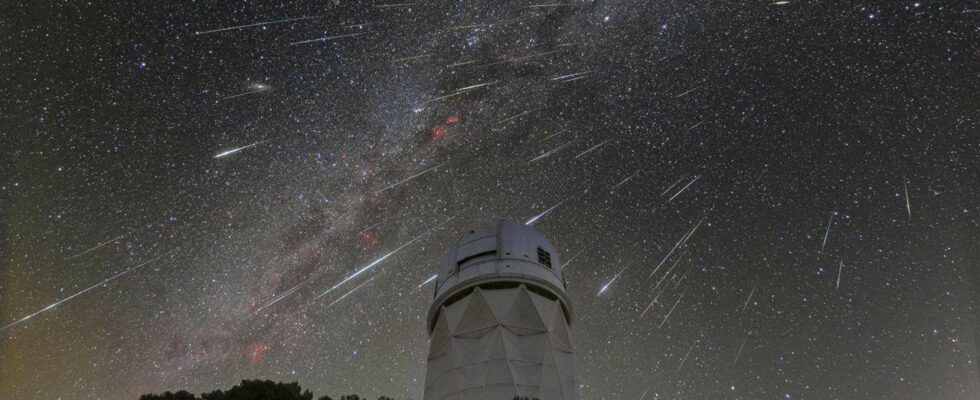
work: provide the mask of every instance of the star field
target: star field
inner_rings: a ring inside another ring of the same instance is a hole
[[[583,399],[974,399],[980,391],[978,360],[980,144],[980,8],[963,3],[898,2],[815,4],[794,0],[721,2],[315,2],[9,2],[0,10],[0,399],[133,399],[144,393],[185,389],[196,393],[230,387],[245,378],[297,382],[317,395],[422,398],[428,340],[424,323],[437,263],[462,232],[505,218],[534,225],[560,250],[576,318],[572,327]]]

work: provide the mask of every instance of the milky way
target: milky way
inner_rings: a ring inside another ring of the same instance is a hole
[[[163,390],[211,391],[251,378],[296,382],[318,394],[421,398],[428,341],[424,324],[436,264],[459,234],[502,218],[534,224],[565,256],[567,285],[576,313],[573,329],[583,399],[973,399],[980,390],[977,355],[980,167],[980,13],[964,4],[902,2],[817,4],[790,2],[403,2],[87,3],[9,2],[0,7],[0,343],[0,398],[23,399],[125,399]]]

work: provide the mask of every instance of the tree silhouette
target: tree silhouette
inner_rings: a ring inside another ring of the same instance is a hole
[[[226,391],[218,390],[208,393],[203,393],[199,398],[184,390],[173,393],[168,391],[161,394],[146,394],[141,396],[139,400],[313,400],[313,394],[309,391],[303,391],[297,382],[289,383],[275,382],[267,380],[244,380],[239,384]],[[332,400],[327,395],[319,400]]]

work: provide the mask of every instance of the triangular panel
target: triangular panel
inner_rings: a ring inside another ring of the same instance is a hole
[[[553,342],[556,347],[568,352],[572,352],[572,347],[569,329],[563,313],[560,308],[556,308],[556,309],[552,316],[550,333]]]
[[[511,327],[528,328],[526,329],[545,331],[547,329],[536,307],[530,297],[530,295],[526,288],[522,286],[517,292],[515,299],[503,322],[507,326]]]
[[[470,301],[461,319],[454,332],[455,335],[463,334],[496,326],[498,323],[489,306],[485,300],[481,290],[477,287],[470,296]]]
[[[463,315],[467,308],[472,295],[469,295],[448,306],[444,306],[442,309],[442,314],[446,316],[447,320],[447,324],[451,332],[455,332]]]

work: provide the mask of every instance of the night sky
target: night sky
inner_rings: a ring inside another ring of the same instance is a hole
[[[560,250],[576,317],[573,328],[583,399],[976,399],[979,392],[977,290],[980,247],[980,9],[963,2],[826,3],[700,0],[566,3],[498,2],[349,3],[345,1],[257,2],[2,2],[0,18],[0,397],[7,399],[132,399],[143,393],[182,389],[200,392],[230,387],[244,378],[296,381],[316,394],[421,398],[428,341],[424,324],[437,263],[459,234],[503,218],[533,222]]]

